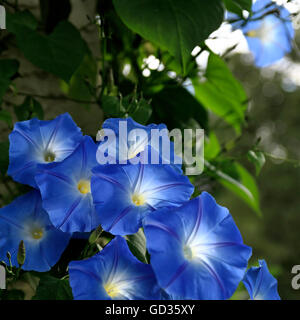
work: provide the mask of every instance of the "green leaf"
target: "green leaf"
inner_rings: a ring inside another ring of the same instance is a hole
[[[143,230],[144,229],[139,229],[139,231],[135,234],[125,236],[125,238],[130,249],[134,256],[136,256],[140,261],[144,263],[148,263],[147,259],[146,240]]]
[[[207,68],[204,76],[205,80],[201,82],[199,78],[195,78],[192,80],[195,90],[196,98],[208,109],[212,111],[233,126],[239,134],[241,130],[241,126],[244,122],[244,114],[247,107],[247,96],[242,86],[233,75],[222,59],[218,56],[210,52]]]
[[[6,110],[0,110],[0,121],[6,122],[10,127],[12,124],[12,117],[10,113]]]
[[[36,291],[36,293],[32,300],[72,300],[73,298],[72,291],[70,287],[69,282],[67,279],[61,280],[48,275],[43,275],[40,279],[40,281]]]
[[[149,119],[152,113],[152,109],[150,104],[149,103],[149,102],[142,98],[143,99],[133,101],[129,107],[125,109],[134,110],[128,113],[128,115],[134,119],[136,121],[141,124],[143,124],[145,125]]]
[[[29,96],[27,96],[24,100],[24,102],[19,106],[15,106],[14,109],[16,115],[18,120],[21,121],[28,120],[36,117],[41,120],[44,118],[44,114],[43,109],[41,105],[38,101],[33,98]]]
[[[206,160],[210,160],[213,159],[220,153],[221,149],[219,142],[215,133],[211,131],[208,137],[206,137],[205,142],[204,152],[204,156]]]
[[[79,31],[70,23],[66,21],[59,23],[52,33],[49,36],[42,34],[35,30],[35,25],[28,17],[18,21],[15,15],[8,15],[8,30],[16,35],[17,43],[18,46],[28,60],[42,69],[55,75],[68,82],[77,69],[80,65],[86,52],[86,45],[81,36]]]
[[[97,70],[97,64],[91,54],[86,54],[80,66],[74,74],[70,80],[69,84],[64,82],[62,86],[63,91],[71,98],[83,101],[92,101],[93,97],[94,97],[93,92],[94,88],[96,84]],[[82,103],[87,107],[89,106],[89,103]]]
[[[13,290],[0,290],[0,300],[15,300],[13,301],[20,300],[24,300],[24,295],[23,291],[15,289],[11,289]]]
[[[168,50],[181,64],[183,72],[185,74],[185,69],[188,62],[191,58],[191,51],[202,42],[215,30],[219,27],[223,20],[224,12],[223,5],[221,0],[162,0],[112,0],[117,12],[125,24],[131,29],[139,34],[143,37],[155,43],[164,49]]]
[[[251,162],[255,165],[256,173],[257,177],[259,175],[261,170],[264,165],[266,160],[263,152],[259,151],[255,151],[251,150],[249,152],[248,150],[247,156],[250,162]]]
[[[0,105],[2,100],[2,99],[8,88],[11,82],[11,78],[17,73],[19,66],[19,64],[17,60],[5,59],[1,59],[0,62]]]
[[[169,85],[171,86],[167,86],[156,94],[150,97],[152,100],[152,104],[154,111],[155,115],[157,115],[159,119],[167,119],[163,122],[165,122],[169,128],[184,128],[188,127],[191,123],[196,121],[201,128],[207,129],[208,121],[207,111],[203,107],[195,97],[188,91],[184,88],[180,86],[172,84]]]
[[[106,116],[111,117],[117,117],[121,116],[122,112],[122,107],[120,101],[117,97],[113,96],[103,96],[101,100],[101,107]]]
[[[205,160],[205,165],[208,170],[208,174],[212,174],[221,184],[234,193],[247,203],[260,217],[261,215],[259,193],[256,183],[254,179],[251,175],[243,166],[236,162],[232,163],[231,162],[231,166],[225,169],[221,170],[216,167]]]
[[[9,141],[7,140],[8,141],[0,142],[0,174],[4,176],[6,174],[9,163]]]
[[[6,16],[7,22],[7,26],[6,26],[8,31],[13,33],[17,33],[19,29],[24,27],[28,28],[32,30],[36,30],[38,25],[38,22],[31,12],[27,10],[23,11],[18,11],[13,14],[9,12],[8,11]]]
[[[223,0],[226,8],[229,11],[237,14],[242,17],[243,15],[242,13],[244,9],[245,10],[249,12],[251,12],[252,4],[252,0]]]

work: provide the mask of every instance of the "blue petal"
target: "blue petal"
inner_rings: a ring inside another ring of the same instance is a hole
[[[111,144],[108,148],[108,153],[113,155],[116,151],[117,160],[121,160],[128,159],[128,155],[123,153],[119,154],[119,147],[122,146],[129,149],[135,155],[143,151],[150,145],[159,153],[162,159],[161,161],[169,161],[168,163],[175,169],[181,172],[182,159],[175,154],[174,149],[174,143],[170,141],[167,133],[167,129],[166,125],[162,124],[157,125],[155,124],[151,124],[147,126],[144,126],[136,122],[130,117],[125,119],[115,118],[108,119],[104,122],[102,126],[104,130],[109,129],[114,131],[116,135],[116,145]],[[130,142],[128,138],[130,131],[142,129],[146,134],[145,138],[134,143]],[[159,145],[155,144],[155,140],[152,140],[151,131],[153,129],[158,130],[163,136],[157,141]],[[120,134],[119,125],[121,123],[125,123],[127,126],[127,136]],[[165,154],[163,149],[162,140],[170,144],[170,154]]]
[[[130,251],[124,238],[120,237],[116,237],[99,253],[89,259],[81,261],[72,261],[69,266],[70,282],[75,300],[142,300],[147,300],[158,299],[160,296],[160,289],[157,285],[155,277],[150,265],[144,264],[136,259]],[[114,288],[114,290],[109,291],[109,288]],[[107,293],[112,293],[111,296]]]
[[[99,225],[98,215],[95,210],[91,193],[82,194],[78,189],[78,183],[82,180],[90,181],[91,177],[91,169],[97,165],[96,158],[96,145],[90,137],[86,136],[76,149],[73,154],[61,162],[50,166],[46,169],[42,169],[36,176],[36,180],[37,184],[40,189],[43,201],[43,206],[48,213],[51,221],[56,227],[66,232],[88,232],[95,228]]]
[[[55,157],[55,161],[57,162],[61,161],[71,154],[82,139],[82,135],[80,130],[73,121],[69,114],[65,113],[50,121],[41,121],[37,119],[33,119],[26,121],[16,123],[14,129],[9,137],[10,142],[9,155],[10,161],[8,169],[8,174],[16,181],[36,187],[34,177],[37,171],[37,165],[41,165],[46,168],[48,164],[45,160],[45,154],[48,149]]]
[[[249,48],[253,55],[255,60],[255,64],[259,67],[265,67],[270,65],[279,60],[292,50],[292,41],[294,37],[294,31],[291,20],[289,11],[283,7],[269,1],[257,1],[253,6],[254,14],[246,24],[241,27],[246,37],[249,47]],[[264,42],[262,38],[250,37],[248,35],[250,31],[257,30],[265,25],[268,29],[267,35],[268,39]],[[272,10],[277,10],[278,14],[265,14]],[[270,4],[272,5],[265,8],[265,6]]]
[[[258,300],[281,300],[277,290],[277,281],[271,274],[268,269],[266,262],[263,260],[259,260],[259,267],[253,267],[248,270],[243,281],[244,284],[249,294],[251,299]]]
[[[251,249],[243,244],[241,236],[234,222],[227,209],[216,204],[215,200],[208,194],[204,192],[200,197],[192,200],[178,208],[158,210],[145,218],[144,227],[147,243],[147,247],[151,256],[151,263],[160,285],[169,294],[190,299],[227,299],[233,294],[242,278],[246,269],[248,260],[251,254]]]
[[[23,267],[24,270],[33,270],[41,272],[48,271],[59,259],[68,244],[71,235],[55,229],[49,220],[47,213],[42,208],[40,195],[38,191],[32,191],[24,195],[19,197],[9,205],[0,209],[0,237],[1,241],[0,252],[0,259],[7,262],[6,253],[10,252],[12,256],[12,264],[18,267],[17,258],[18,247],[21,240],[25,241],[26,257]],[[43,236],[39,239],[35,239],[31,232],[37,227],[43,230]]]
[[[114,165],[104,165],[96,167],[93,171],[93,175],[91,185],[94,203],[99,214],[100,223],[105,230],[117,235],[123,235],[135,233],[141,227],[143,218],[149,213],[159,208],[170,206],[179,206],[190,198],[194,188],[187,178],[167,165],[158,165],[140,164]],[[135,205],[132,199],[133,194],[143,195],[145,202],[143,205]]]

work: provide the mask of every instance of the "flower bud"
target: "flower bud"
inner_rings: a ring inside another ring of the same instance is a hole
[[[25,260],[26,256],[26,251],[24,241],[22,240],[19,245],[17,257],[18,264],[21,266],[24,265]]]
[[[102,227],[100,226],[98,226],[91,234],[89,238],[89,243],[92,244],[96,243],[103,231]]]

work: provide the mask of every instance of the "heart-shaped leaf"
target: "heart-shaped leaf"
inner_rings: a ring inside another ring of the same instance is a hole
[[[218,0],[129,0],[114,0],[113,2],[118,14],[126,25],[131,29],[150,41],[152,41],[168,51],[180,61],[184,73],[187,64],[191,57],[191,51],[209,36],[212,32],[218,28],[223,20],[224,12],[222,1]]]
[[[48,36],[40,33],[35,29],[37,24],[33,22],[34,17],[25,12],[17,13],[18,17],[14,15],[8,15],[8,30],[16,35],[17,42],[18,46],[28,60],[42,69],[55,75],[68,82],[77,69],[80,65],[86,52],[86,45],[79,32],[72,24],[66,21],[59,23],[52,33]]]

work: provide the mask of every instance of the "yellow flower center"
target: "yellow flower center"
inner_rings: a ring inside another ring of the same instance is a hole
[[[132,201],[136,206],[140,206],[144,205],[146,201],[145,200],[144,196],[141,194],[133,194],[132,197]]]
[[[110,283],[105,285],[104,284],[104,288],[108,295],[112,298],[113,298],[119,295],[119,288],[114,284]]]
[[[194,258],[193,249],[189,246],[184,246],[183,251],[185,259],[190,260],[192,260]]]
[[[77,187],[80,192],[80,193],[85,194],[90,193],[91,191],[90,181],[88,180],[80,180],[77,186]]]
[[[249,31],[248,31],[246,35],[249,37],[258,37],[258,32],[255,30],[251,30]]]
[[[55,154],[51,151],[47,150],[44,154],[44,160],[47,162],[54,162],[56,157],[55,158]]]
[[[44,233],[42,228],[36,228],[31,231],[31,235],[33,239],[38,240],[42,238]]]

